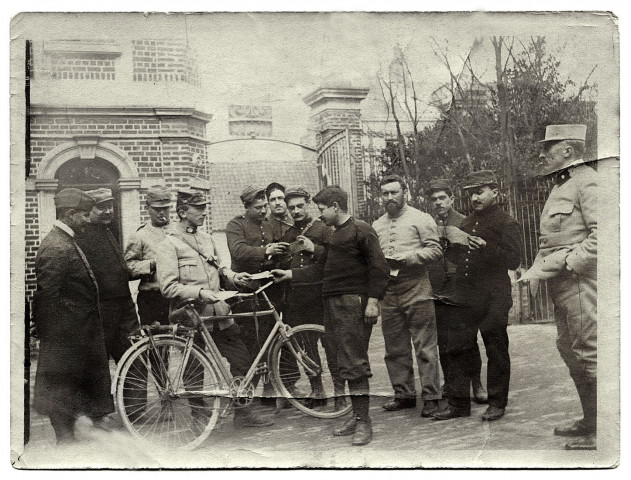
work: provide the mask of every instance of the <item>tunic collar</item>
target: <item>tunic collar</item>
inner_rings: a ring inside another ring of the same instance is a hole
[[[54,226],[55,226],[62,230],[70,236],[74,238],[75,236],[75,232],[67,225],[66,224],[59,220],[55,220],[54,222]]]

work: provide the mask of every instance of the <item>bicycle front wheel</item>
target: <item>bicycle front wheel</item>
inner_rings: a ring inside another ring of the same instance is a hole
[[[327,352],[324,329],[322,325],[310,324],[304,324],[291,329],[286,340],[280,336],[271,349],[270,359],[271,379],[278,393],[298,409],[312,416],[320,418],[334,418],[342,416],[350,412],[351,406],[343,382],[336,373],[337,369],[334,352]]]
[[[204,353],[197,347],[180,338],[169,337],[165,338],[154,338],[153,342],[143,342],[128,356],[121,368],[116,391],[116,399],[118,410],[126,427],[135,438],[152,447],[187,450],[197,447],[207,438],[217,423],[220,414],[221,400],[218,376]]]

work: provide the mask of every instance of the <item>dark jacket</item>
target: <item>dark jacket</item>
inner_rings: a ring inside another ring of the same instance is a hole
[[[365,222],[351,218],[342,225],[336,227],[331,236],[330,242],[323,255],[315,264],[304,268],[292,269],[293,280],[292,285],[296,284],[313,283],[322,278],[323,285],[322,292],[323,296],[330,296],[350,294],[357,294],[379,299],[383,298],[389,278],[389,266],[382,251],[376,234],[372,227]]]
[[[290,243],[290,248],[288,253],[282,256],[279,262],[279,267],[284,269],[289,268],[301,268],[315,263],[323,255],[331,237],[332,229],[319,219],[312,220],[309,216],[305,221],[292,226],[285,231],[285,233],[276,240]],[[301,249],[297,237],[303,235],[309,239],[314,243],[314,252],[309,252]]]
[[[270,223],[265,221],[258,223],[254,222],[244,215],[240,215],[230,220],[226,227],[226,231],[227,241],[232,263],[231,268],[234,272],[247,272],[252,274],[261,272],[273,268],[273,263],[272,259],[265,255],[266,246],[273,242],[273,236]]]
[[[77,235],[76,241],[88,260],[98,283],[101,301],[121,297],[131,297],[129,286],[131,275],[120,246],[114,237],[110,229],[105,225],[88,223],[85,227],[84,232]]]
[[[445,285],[454,275],[457,267],[444,256],[441,260],[428,266],[430,282],[434,293],[440,293]],[[444,252],[448,246],[447,233],[447,227],[452,227],[461,228],[462,222],[466,217],[452,208],[445,219],[438,216],[434,216],[437,226],[440,242]]]
[[[85,414],[91,416],[99,416],[115,411],[110,391],[109,363],[105,348],[104,337],[98,309],[98,288],[89,265],[70,235],[55,226],[41,243],[35,261],[37,288],[33,301],[33,316],[40,342],[40,350],[35,385],[35,406],[40,413],[46,414],[60,410],[70,415]]]
[[[510,299],[511,295],[511,282],[507,271],[516,269],[520,263],[521,234],[519,225],[516,220],[503,211],[498,205],[492,205],[480,212],[476,211],[463,220],[461,228],[467,234],[480,237],[486,241],[486,246],[477,250],[471,250],[466,246],[458,244],[452,244],[446,250],[446,257],[457,265],[454,284],[455,292],[443,292],[444,295],[459,304],[468,304],[479,300],[489,295]]]

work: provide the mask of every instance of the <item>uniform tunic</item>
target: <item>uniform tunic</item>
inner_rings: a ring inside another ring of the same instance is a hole
[[[74,233],[68,226],[54,227],[41,243],[35,261],[37,288],[33,301],[33,316],[40,341],[40,349],[35,384],[35,408],[42,414],[61,414],[72,418],[83,414],[95,418],[114,411],[113,399],[110,393],[110,378],[108,357],[105,348],[103,329],[99,315],[97,282],[85,257],[69,232]]]
[[[571,268],[561,265],[556,276],[547,281],[554,305],[554,312],[558,332],[557,347],[576,385],[583,407],[586,426],[595,429],[596,419],[597,345],[597,245],[598,173],[589,166],[582,164],[560,172],[541,215],[540,226],[540,247],[537,260],[542,260],[554,252],[562,251],[568,253],[564,263]]]
[[[149,223],[145,223],[131,236],[124,253],[124,257],[133,279],[140,279],[137,300],[138,311],[142,325],[149,325],[156,322],[167,326],[170,301],[162,296],[157,278],[155,265],[158,245],[165,239],[166,234],[172,227],[168,224],[161,227],[157,227]]]
[[[228,246],[232,261],[232,271],[239,272],[258,273],[267,270],[273,266],[272,259],[268,257],[265,253],[267,245],[273,242],[273,235],[271,223],[265,221],[258,223],[253,221],[248,217],[244,215],[240,215],[230,220],[226,227],[226,233]]]
[[[423,400],[435,400],[440,398],[440,375],[438,359],[436,321],[431,286],[428,274],[428,266],[442,258],[442,252],[435,223],[431,216],[406,204],[396,215],[385,214],[374,222],[373,226],[379,238],[380,245],[386,257],[404,255],[405,265],[400,268],[396,275],[391,275],[385,295],[381,303],[382,327],[386,348],[385,361],[396,398],[416,398],[412,346],[414,347],[421,383]]]
[[[457,265],[454,281],[441,293],[445,301],[461,307],[452,309],[450,317],[448,350],[450,365],[448,382],[452,404],[467,408],[470,404],[469,393],[471,379],[478,373],[475,356],[479,355],[476,345],[478,328],[482,334],[488,359],[487,386],[489,405],[504,409],[507,403],[510,378],[509,340],[507,335],[508,313],[512,305],[511,282],[507,271],[516,269],[520,263],[520,225],[498,206],[494,204],[479,212],[475,211],[463,221],[461,229],[469,235],[480,237],[486,241],[486,246],[474,251],[463,245],[453,244],[447,247],[446,256]]]

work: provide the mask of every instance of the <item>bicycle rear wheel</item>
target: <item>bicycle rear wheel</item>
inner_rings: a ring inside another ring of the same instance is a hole
[[[214,428],[220,415],[221,401],[218,376],[206,356],[198,347],[191,345],[188,360],[184,360],[187,349],[185,339],[169,337],[170,338],[154,338],[154,342],[142,342],[127,358],[121,368],[116,391],[117,408],[126,427],[134,437],[153,447],[172,449],[190,450],[200,445],[209,435]]]
[[[333,370],[336,370],[335,359],[330,360],[327,356],[324,332],[324,326],[313,324],[305,324],[291,329],[286,341],[280,336],[271,349],[270,358],[271,379],[277,391],[293,405],[298,409],[312,416],[320,418],[337,418],[350,412],[351,408],[343,382],[336,376],[332,374],[329,361],[333,362]],[[342,402],[346,402],[344,406],[340,406]]]

